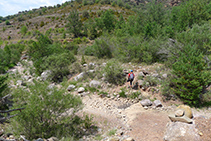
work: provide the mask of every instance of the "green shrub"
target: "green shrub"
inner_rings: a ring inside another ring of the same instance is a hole
[[[24,35],[26,34],[28,29],[27,28],[26,26],[22,26],[20,30],[21,34]]]
[[[6,25],[11,25],[11,24],[7,19],[5,22]]]
[[[2,30],[4,33],[6,30],[6,28],[4,26]]]
[[[82,41],[80,37],[76,38],[75,38],[73,42],[76,44],[80,44]]]
[[[100,91],[96,88],[94,87],[87,87],[88,91],[89,91],[92,93]]]
[[[110,130],[107,134],[109,135],[107,136],[111,136],[115,135],[116,131],[117,133],[117,129],[114,129]]]
[[[139,98],[139,96],[141,93],[137,91],[138,92],[134,92],[128,96],[129,98],[134,99]]]
[[[202,53],[198,50],[196,46],[184,46],[182,50],[179,52],[178,56],[174,56],[175,60],[177,60],[176,62],[172,64],[172,68],[173,72],[172,72],[174,76],[171,81],[173,85],[172,84],[172,89],[176,95],[180,97],[185,103],[190,105],[193,106],[199,106],[199,105],[201,101],[200,96],[206,85],[207,85],[211,82],[210,73],[207,69],[207,65],[203,59],[203,57]]]
[[[113,60],[109,61],[106,65],[104,70],[105,74],[105,80],[108,81],[108,82],[113,84],[120,85],[124,84],[126,81],[126,79],[124,75],[123,74],[123,70],[119,63]]]
[[[15,102],[13,107],[16,108],[21,106],[25,108],[19,115],[14,118],[11,123],[14,134],[16,135],[25,134],[26,138],[32,140],[40,137],[47,138],[54,136],[60,138],[64,136],[77,135],[79,130],[78,126],[81,124],[77,123],[80,120],[76,118],[75,113],[76,112],[81,109],[82,102],[79,97],[74,96],[71,94],[65,94],[65,89],[59,89],[55,87],[51,89],[48,87],[48,83],[41,83],[35,82],[34,81],[35,85],[30,85],[28,90],[16,89],[13,94],[14,98],[14,102]],[[71,114],[66,113],[70,108],[72,109]]]
[[[74,62],[76,60],[74,56],[71,52],[63,52],[65,53],[57,54],[53,54],[47,57],[42,58],[43,62],[40,67],[43,69],[41,70],[50,70],[51,72],[51,77],[53,81],[59,81],[57,80],[61,81],[63,78],[65,76],[69,74],[69,68],[70,64]]]
[[[183,44],[188,45],[186,44],[196,45],[197,47],[203,54],[208,55],[211,53],[211,29],[210,24],[211,23],[207,22],[202,25],[196,25],[198,24],[193,25],[193,26],[189,31],[185,31],[181,33],[177,34],[176,35],[178,42],[181,42]]]
[[[199,24],[203,22],[204,21],[206,21],[211,18],[210,17],[211,12],[210,9],[211,4],[209,0],[199,0],[201,1],[195,0],[190,0],[192,1],[187,1],[181,5],[177,7],[177,6],[172,9],[170,17],[171,24],[176,31],[181,31],[185,30],[190,27],[192,27],[193,24]]]
[[[81,65],[86,64],[86,62],[83,54],[81,60]]]
[[[65,49],[69,50],[73,52],[73,54],[77,55],[79,46],[76,44],[72,42],[71,42],[67,44],[65,48]]]
[[[4,49],[0,49],[0,73],[2,73],[6,72],[9,68],[14,67],[15,64],[20,60],[21,54],[25,47],[24,45],[20,44],[9,44],[11,45],[6,45]]]
[[[94,45],[87,48],[86,50],[86,54],[89,55],[93,55],[99,58],[110,58],[112,57],[112,53],[110,48],[108,44],[103,40],[101,40],[97,39],[97,41],[96,39]]]
[[[7,77],[8,76],[4,76],[0,75],[0,99],[2,99],[3,96],[5,96],[5,93],[8,87],[7,86],[7,81],[6,83]],[[4,100],[2,100],[0,102],[0,109],[3,110],[8,109],[8,107],[9,109],[8,104],[5,103]]]
[[[42,21],[41,20],[40,27],[42,27],[46,24]]]
[[[121,92],[119,92],[119,96],[125,98],[128,96],[126,95],[124,90],[121,90]]]
[[[75,9],[71,11],[69,17],[68,16],[68,21],[69,21],[66,26],[68,31],[74,35],[75,37],[79,37],[81,35],[82,23],[79,18],[80,18],[79,15],[79,14],[76,9]]]

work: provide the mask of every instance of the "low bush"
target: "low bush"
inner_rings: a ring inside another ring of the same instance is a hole
[[[85,53],[88,55],[93,55],[99,58],[112,58],[112,54],[111,49],[107,43],[103,40],[95,40],[95,41],[94,45],[87,48]]]
[[[0,73],[4,73],[5,72],[10,68],[12,67],[20,60],[21,54],[25,47],[23,44],[9,44],[11,45],[6,45],[4,49],[0,49]]]
[[[43,60],[43,63],[39,66],[43,69],[41,70],[50,70],[51,72],[51,80],[56,81],[62,81],[63,78],[70,73],[69,71],[69,67],[71,63],[72,63],[76,60],[74,56],[71,52],[63,52],[65,53],[57,54],[53,54],[47,57],[45,57],[41,60]]]
[[[115,60],[110,60],[106,65],[104,70],[105,76],[105,80],[109,82],[110,83],[118,85],[122,85],[126,82],[126,78],[123,73],[123,69],[118,62],[114,61]]]
[[[70,135],[74,136],[78,135],[79,128],[84,122],[79,117],[75,116],[75,112],[81,109],[82,103],[79,97],[75,96],[71,94],[65,94],[66,89],[59,89],[55,87],[51,89],[48,87],[49,83],[41,83],[35,82],[34,81],[35,85],[30,85],[28,90],[17,89],[13,92],[14,102],[14,108],[21,107],[26,108],[22,112],[11,121],[12,129],[15,135],[25,134],[26,138],[30,140],[35,139],[40,137],[47,138],[54,136],[60,138],[66,136],[70,136]],[[72,109],[70,113],[66,113],[68,109]]]

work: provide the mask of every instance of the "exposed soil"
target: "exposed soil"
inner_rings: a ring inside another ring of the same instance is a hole
[[[121,136],[128,136],[132,137],[136,141],[159,141],[163,140],[164,135],[166,128],[166,123],[171,122],[167,115],[174,112],[176,107],[175,105],[173,106],[167,105],[171,102],[165,103],[163,101],[163,108],[157,109],[153,108],[145,109],[140,103],[140,102],[129,100],[122,98],[106,98],[108,97],[102,98],[99,95],[93,94],[82,98],[85,105],[83,112],[90,114],[94,117],[94,121],[97,126],[102,129],[102,134],[112,129],[116,129],[122,132]],[[201,140],[206,141],[211,140],[211,136],[209,133],[211,130],[211,119],[207,119],[211,116],[210,110],[204,109],[206,110],[192,109],[194,116],[194,122],[198,130],[201,135]],[[118,133],[115,135],[120,136]]]

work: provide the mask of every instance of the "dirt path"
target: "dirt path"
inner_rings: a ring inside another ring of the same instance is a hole
[[[151,141],[162,140],[167,122],[169,122],[168,115],[167,117],[168,112],[160,111],[151,109],[145,110],[140,103],[132,103],[131,101],[121,98],[101,98],[97,95],[90,95],[92,96],[87,96],[83,97],[83,101],[85,104],[83,111],[94,116],[94,120],[97,124],[98,126],[104,130],[106,130],[114,128],[119,129],[123,132],[125,136],[129,136],[133,138],[137,141],[147,141],[147,140]]]

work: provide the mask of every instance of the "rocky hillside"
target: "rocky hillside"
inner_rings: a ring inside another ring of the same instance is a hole
[[[0,19],[0,95],[1,99],[0,106],[1,136],[1,140],[34,140],[38,141],[47,140],[84,140],[91,141],[95,140],[110,141],[147,141],[164,140],[168,141],[175,140],[211,140],[209,133],[211,129],[210,123],[211,80],[211,29],[210,24],[211,10],[210,12],[211,2],[207,0],[188,0],[146,1],[140,0],[136,1],[116,0],[79,0],[48,7],[42,7],[28,11],[22,11],[15,15],[5,17]],[[127,76],[131,69],[134,73],[135,77],[132,88],[127,81]]]
[[[160,81],[168,77],[166,73],[162,72],[158,73],[156,70],[162,68],[162,64],[155,64],[151,66],[145,66],[143,65],[137,66],[130,63],[121,65],[125,68],[124,72],[127,74],[128,67],[129,68],[133,69],[136,77],[135,82],[137,86],[133,87],[133,89],[128,88],[129,83],[125,82],[122,86],[117,87],[113,85],[103,81],[104,77],[100,80],[91,80],[87,81],[83,79],[92,73],[95,73],[100,67],[104,67],[107,63],[91,62],[88,64],[83,64],[84,71],[81,73],[71,77],[64,85],[53,83],[49,84],[48,88],[52,89],[53,88],[66,89],[66,93],[72,93],[80,96],[84,104],[84,108],[76,113],[77,115],[82,116],[86,113],[92,117],[92,126],[97,127],[96,130],[90,129],[87,130],[80,140],[87,140],[94,141],[92,140],[123,141],[136,141],[166,140],[209,140],[211,139],[208,132],[211,128],[210,123],[210,109],[197,109],[193,108],[185,109],[177,108],[177,106],[183,104],[177,100],[166,101],[160,92],[160,87],[159,83],[151,85],[150,84],[146,85],[145,83],[149,83],[146,77],[153,77],[150,79],[160,79]],[[33,62],[26,60],[26,57],[21,57],[24,59],[19,64],[7,72],[14,78],[10,82],[10,87],[15,89],[19,88],[27,88],[28,85],[32,85],[35,80],[40,81],[45,81],[50,72],[43,72],[39,78],[30,74],[29,69]],[[4,136],[9,132],[2,130],[3,137],[1,138],[13,140],[18,138],[12,135]],[[178,113],[178,109],[179,109],[186,114]],[[78,83],[73,84],[69,83],[74,80]],[[58,140],[52,137],[47,140]],[[71,114],[71,108],[66,112]],[[185,115],[188,113],[193,116]],[[37,140],[46,140],[40,138]],[[22,135],[20,138],[25,139]],[[172,120],[172,114],[174,118]]]

